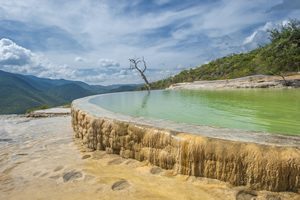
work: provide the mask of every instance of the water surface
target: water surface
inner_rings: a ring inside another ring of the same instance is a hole
[[[300,89],[258,89],[242,90],[203,90],[199,91],[185,90],[174,91],[170,90],[146,92],[134,92],[120,93],[98,96],[90,100],[90,102],[111,111],[137,117],[153,118],[170,120],[176,122],[181,122],[196,125],[206,125],[216,127],[230,128],[253,131],[292,135],[300,135]]]

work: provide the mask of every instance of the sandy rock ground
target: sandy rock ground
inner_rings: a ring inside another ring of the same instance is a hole
[[[233,187],[228,184],[216,180],[178,175],[174,174],[172,170],[163,170],[147,163],[130,159],[126,159],[100,151],[91,151],[83,147],[79,141],[74,139],[69,116],[58,116],[51,113],[52,117],[40,118],[31,118],[14,115],[0,115],[0,199],[6,200],[15,199],[22,200],[33,199],[62,199],[66,200],[105,199],[206,199],[217,199],[260,200],[264,199],[271,200],[287,199],[300,200],[300,194],[287,192],[283,193],[275,193],[264,191],[253,191],[245,187]]]
[[[275,76],[257,75],[239,78],[233,79],[224,80],[204,81],[198,81],[186,83],[179,83],[171,85],[168,89],[189,89],[193,90],[204,89],[217,89],[244,88],[276,88],[291,87],[296,88],[300,87],[300,74],[295,74],[297,75],[293,75],[287,76],[285,78],[288,86],[283,85],[285,84],[285,83],[283,79],[279,76]]]
[[[55,108],[51,108],[42,110],[37,110],[27,114],[26,116],[29,117],[46,117],[61,116],[65,116],[70,115],[70,110],[69,108],[59,107],[53,107]]]

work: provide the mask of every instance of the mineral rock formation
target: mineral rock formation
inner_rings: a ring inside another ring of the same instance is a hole
[[[146,160],[153,164],[165,169],[172,169],[180,174],[190,175],[211,178],[221,180],[236,185],[246,185],[253,189],[261,190],[280,191],[298,191],[300,188],[300,149],[293,147],[280,147],[276,146],[232,141],[219,139],[210,138],[202,136],[159,129],[142,125],[119,121],[115,119],[101,118],[96,118],[84,111],[80,110],[73,105],[72,110],[72,124],[76,138],[81,138],[84,144],[88,147],[95,150],[104,150],[108,153],[118,154],[125,158],[132,158],[142,161]]]
[[[282,88],[286,87],[293,88],[299,88],[300,86],[300,76],[298,73],[297,75],[293,75],[289,76],[286,77],[286,81],[282,80],[282,78],[278,76],[256,75],[238,78],[225,80],[198,81],[181,83],[172,84],[168,89],[174,89],[172,90],[181,89],[199,90],[202,89],[221,89],[228,88],[226,89],[239,88]]]

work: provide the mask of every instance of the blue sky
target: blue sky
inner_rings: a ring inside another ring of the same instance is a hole
[[[151,82],[174,74],[183,69],[194,67],[229,54],[248,51],[268,41],[267,29],[283,24],[290,18],[300,19],[300,0],[254,0],[250,1],[236,0],[145,0],[74,0],[70,1],[54,0],[0,0],[0,69],[13,72],[36,75],[41,77],[60,78],[80,80],[93,84],[138,83],[142,81],[138,75],[128,70],[129,66],[128,58],[145,56],[149,68],[148,75]]]

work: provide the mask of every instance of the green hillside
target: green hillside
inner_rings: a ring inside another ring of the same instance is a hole
[[[96,92],[95,93],[80,86],[74,83],[70,83],[63,85],[54,87],[47,91],[47,94],[50,96],[55,97],[55,99],[62,99],[63,101],[59,103],[61,103],[61,104],[65,103],[65,101],[70,102],[75,99],[80,98],[85,96],[94,95]]]
[[[65,104],[70,102],[75,99],[87,96],[92,95],[111,92],[122,91],[136,90],[139,85],[113,85],[109,86],[95,85],[89,85],[83,82],[77,81],[73,81],[61,79],[49,79],[32,76],[11,73],[0,70],[0,114],[17,114],[24,113],[28,110],[39,107],[51,107]]]
[[[50,105],[54,105],[59,102],[54,99],[44,94],[40,91],[18,76],[8,73],[1,71],[0,74],[0,92],[1,96],[0,101],[0,113],[5,114],[11,113],[13,110],[13,113],[20,113],[24,112],[27,108],[39,106],[46,104]]]
[[[300,68],[300,21],[296,20],[291,20],[288,24],[278,29],[269,30],[271,42],[264,46],[251,51],[247,53],[236,54],[224,57],[190,70],[185,70],[174,76],[166,79],[151,83],[151,89],[157,89],[166,88],[172,84],[182,82],[189,82],[201,80],[206,80],[229,79],[252,75],[261,74],[275,75],[284,74],[288,72],[297,72]]]

